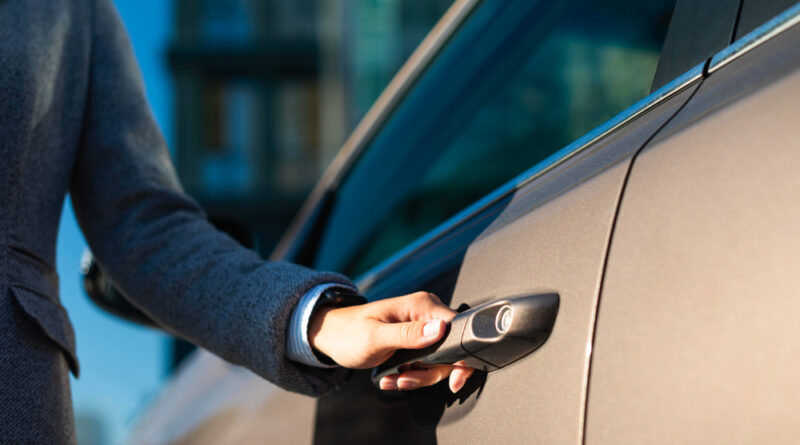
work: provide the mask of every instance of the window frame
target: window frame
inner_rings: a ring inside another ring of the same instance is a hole
[[[313,257],[301,253],[316,251],[326,220],[339,186],[359,157],[418,80],[483,0],[457,0],[437,24],[403,66],[353,132],[311,194],[298,215],[271,256],[271,260],[286,260],[309,265]],[[678,93],[703,76],[705,60],[606,121],[463,209],[354,279],[364,293],[405,259],[440,239],[502,201],[517,190],[571,159],[601,139]],[[672,20],[667,29],[668,36],[676,24]]]
[[[661,56],[651,88],[651,92],[666,84],[675,77],[687,69],[705,61],[724,48],[732,42],[738,19],[740,5],[743,0],[677,0],[662,49]]]
[[[339,185],[378,131],[392,114],[415,83],[424,73],[449,40],[455,35],[470,15],[483,0],[455,0],[453,4],[445,13],[399,70],[347,139],[309,196],[270,256],[270,260],[285,260],[307,264],[307,261],[296,261],[303,253],[314,248],[307,245],[306,240],[318,238],[316,234]]]

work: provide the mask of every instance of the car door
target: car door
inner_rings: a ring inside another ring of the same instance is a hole
[[[709,444],[796,443],[800,434],[800,393],[796,377],[800,359],[800,326],[795,318],[800,309],[796,278],[800,265],[800,146],[797,122],[800,89],[800,4],[757,28],[748,12],[767,18],[763,9],[781,2],[765,2],[757,13],[745,6],[741,22],[753,31],[710,60],[708,75],[692,100],[636,158],[621,204],[603,282],[593,354],[587,413],[586,444]]]
[[[582,438],[589,354],[599,287],[617,207],[633,154],[673,117],[695,91],[703,74],[700,64],[649,95],[675,2],[544,2],[487,0],[457,3],[424,49],[415,55],[418,65],[404,70],[359,129],[329,175],[276,255],[320,268],[338,270],[358,278],[359,287],[371,301],[423,289],[434,292],[454,308],[473,307],[483,302],[524,295],[557,293],[561,305],[548,341],[538,351],[496,372],[476,374],[458,395],[449,394],[445,385],[404,393],[384,393],[373,387],[369,371],[357,371],[344,388],[318,401],[314,443],[479,443],[512,442],[579,443]]]
[[[272,257],[352,274],[371,300],[423,289],[434,291],[456,309],[517,295],[559,293],[562,302],[550,339],[541,350],[491,375],[478,373],[456,397],[441,386],[407,393],[381,393],[369,384],[369,372],[356,372],[351,383],[319,403],[315,428],[316,443],[431,443],[515,441],[581,442],[594,312],[614,216],[634,153],[663,128],[698,88],[705,59],[728,43],[737,18],[737,2],[680,0],[673,13],[669,1],[649,5],[608,1],[589,6],[585,2],[513,2],[461,0],[455,3],[357,128]],[[149,412],[131,443],[240,443],[270,438],[281,442],[300,443],[307,441],[312,400],[283,392],[243,370],[228,365],[205,353],[199,353],[183,368]],[[683,30],[697,25],[699,15],[708,28],[687,47]]]

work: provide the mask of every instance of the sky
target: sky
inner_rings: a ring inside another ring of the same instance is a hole
[[[155,395],[166,375],[167,337],[152,329],[140,327],[107,314],[94,306],[84,293],[79,274],[80,259],[86,245],[78,227],[71,206],[67,201],[62,217],[57,248],[57,265],[60,276],[61,297],[74,325],[81,371],[80,379],[72,379],[72,390],[76,419],[86,415],[101,422],[107,443],[116,444],[122,440],[126,431],[133,426],[137,415]],[[172,93],[169,74],[164,55],[172,30],[171,1],[157,0],[114,0],[130,34],[135,53],[140,63],[150,104],[167,141],[173,141],[172,120]]]

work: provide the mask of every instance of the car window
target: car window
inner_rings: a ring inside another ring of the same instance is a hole
[[[648,94],[675,0],[641,2],[632,0],[576,1],[486,0],[480,4],[407,94],[340,184],[314,266],[341,271],[353,276],[361,274],[483,196],[639,100]]]

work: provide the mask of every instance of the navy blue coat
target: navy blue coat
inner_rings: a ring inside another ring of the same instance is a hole
[[[54,268],[56,236],[65,196],[69,191],[79,224],[98,262],[133,302],[167,330],[189,340],[288,389],[314,396],[332,389],[343,380],[344,370],[312,369],[284,359],[286,330],[291,310],[304,292],[320,282],[350,283],[341,275],[316,272],[291,264],[265,262],[210,225],[198,205],[181,191],[162,137],[146,102],[142,81],[127,36],[110,0],[0,0],[0,443],[71,443],[75,440],[67,369],[77,375],[79,368],[72,326],[59,300],[57,275]]]

